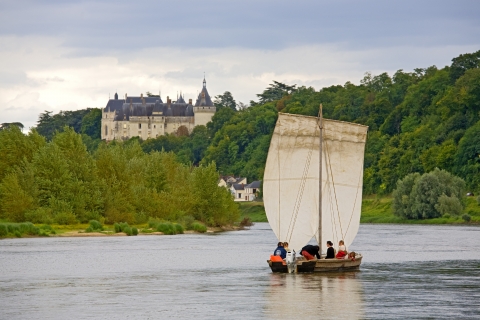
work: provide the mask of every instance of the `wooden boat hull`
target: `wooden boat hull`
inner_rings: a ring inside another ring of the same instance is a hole
[[[308,261],[301,258],[297,260],[297,273],[325,272],[338,272],[359,270],[363,256],[357,253],[355,260],[347,259],[320,259]],[[273,273],[288,273],[287,265],[283,262],[273,262],[267,259],[267,261]]]
[[[355,260],[347,259],[320,259],[316,260],[316,263],[314,271],[317,272],[337,272],[348,271],[359,270],[361,263],[362,259],[362,255],[357,254]]]
[[[313,273],[316,265],[316,263],[314,260],[310,261],[297,261],[297,273]],[[267,260],[268,263],[273,273],[288,273],[288,269],[286,264],[283,262],[273,262],[269,260]]]

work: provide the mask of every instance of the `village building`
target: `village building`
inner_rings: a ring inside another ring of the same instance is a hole
[[[261,181],[254,181],[247,185],[247,179],[242,177],[237,178],[232,176],[222,176],[218,182],[218,186],[223,187],[229,189],[235,201],[239,202],[248,201],[253,201],[258,198],[260,191]]]
[[[106,141],[119,140],[127,140],[133,137],[139,137],[145,140],[149,138],[155,138],[167,134],[190,134],[195,126],[204,125],[211,121],[216,109],[206,88],[206,81],[204,78],[203,83],[203,87],[197,98],[194,106],[191,98],[187,103],[182,95],[178,96],[176,101],[172,101],[167,95],[166,102],[163,102],[160,96],[152,97],[144,97],[142,93],[139,97],[129,97],[126,93],[124,99],[119,99],[118,94],[116,92],[113,99],[109,100],[106,106],[102,111],[101,129],[101,138]]]

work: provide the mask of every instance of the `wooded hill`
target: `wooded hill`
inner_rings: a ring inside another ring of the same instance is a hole
[[[427,173],[438,167],[463,178],[469,191],[480,190],[480,51],[455,57],[450,65],[440,69],[435,66],[414,69],[411,73],[400,69],[392,75],[385,73],[374,75],[367,73],[358,86],[350,82],[316,90],[311,87],[301,87],[275,82],[258,95],[259,102],[251,101],[249,107],[236,103],[230,91],[218,96],[214,100],[218,109],[212,120],[206,127],[200,126],[195,128],[190,136],[169,135],[139,142],[144,152],[159,151],[173,151],[181,162],[206,165],[214,161],[220,173],[247,177],[249,181],[262,179],[268,148],[278,112],[294,113],[314,116],[318,114],[319,104],[323,103],[324,117],[334,119],[359,123],[369,126],[365,157],[364,194],[386,194],[392,192],[398,180],[410,173]],[[77,112],[83,118],[74,130],[81,132],[90,152],[97,148],[100,126],[100,116],[98,110],[90,109],[88,113]],[[63,129],[62,116],[44,113],[39,118],[38,132],[50,139],[53,131]]]

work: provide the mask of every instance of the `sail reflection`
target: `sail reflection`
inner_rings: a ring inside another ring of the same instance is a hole
[[[358,272],[348,272],[339,274],[285,274],[271,273],[270,285],[266,290],[266,304],[265,311],[268,318],[277,319],[295,319],[299,317],[307,319],[364,319],[365,315],[364,311],[363,290],[361,283],[357,278]]]

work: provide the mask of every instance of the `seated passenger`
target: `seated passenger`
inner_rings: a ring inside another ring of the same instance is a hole
[[[327,241],[327,251],[325,259],[334,259],[335,257],[335,251],[333,247],[333,243],[331,241]]]
[[[283,259],[287,258],[286,257],[286,253],[287,253],[283,246],[283,244],[282,242],[278,242],[277,247],[274,251],[274,255],[279,256]]]
[[[343,240],[340,240],[339,242],[339,246],[338,251],[336,255],[336,258],[339,259],[344,259],[347,255],[347,251]]]
[[[286,252],[287,252],[291,249],[288,248],[288,242],[283,242],[283,246]]]
[[[306,244],[301,250],[300,254],[308,260],[312,260],[316,257],[318,259],[320,259],[320,255],[319,250],[320,250],[319,246],[307,245]]]

